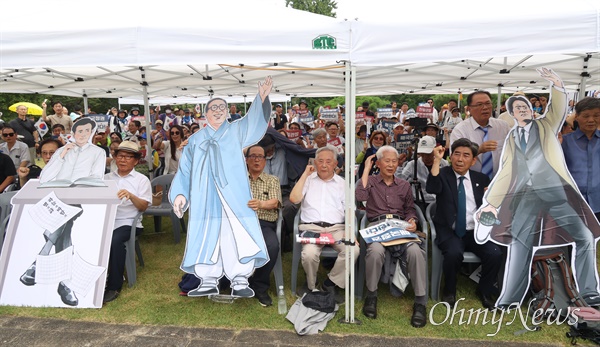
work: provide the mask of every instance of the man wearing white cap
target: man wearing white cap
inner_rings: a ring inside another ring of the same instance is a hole
[[[117,207],[117,211],[111,245],[106,289],[104,294],[103,303],[110,302],[117,298],[122,286],[126,255],[124,243],[130,239],[130,230],[137,213],[146,210],[150,204],[152,197],[150,180],[133,169],[142,156],[138,144],[131,141],[123,141],[115,151],[115,158],[117,165],[117,171],[105,175],[105,179],[116,181],[118,190],[117,195],[123,202]],[[140,219],[136,227],[136,235],[140,234],[143,229]]]
[[[424,201],[427,204],[435,202],[435,194],[430,194],[425,191],[425,185],[431,169],[434,164],[434,157],[433,150],[436,146],[436,140],[431,136],[424,136],[419,142],[417,152],[419,156],[417,160],[417,179],[421,186],[421,190]],[[414,176],[415,161],[411,159],[404,167],[397,170],[395,176],[406,180],[410,182],[413,180]],[[441,160],[439,164],[440,169],[449,165],[446,160]],[[416,201],[417,197],[417,194],[413,185],[413,195]]]

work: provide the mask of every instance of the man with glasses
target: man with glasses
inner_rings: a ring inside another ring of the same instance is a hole
[[[476,91],[467,97],[468,110],[472,116],[455,126],[450,136],[450,145],[459,138],[466,138],[479,145],[479,153],[476,164],[471,169],[484,173],[491,179],[499,169],[500,159],[505,139],[510,129],[507,123],[501,120],[492,117],[493,107],[490,93],[486,91]]]
[[[5,142],[0,145],[0,151],[5,154],[9,156],[12,160],[15,168],[17,170],[21,167],[27,167],[31,161],[30,154],[28,146],[24,143],[17,140],[17,133],[13,128],[9,126],[5,126],[2,130],[2,138]]]
[[[258,145],[253,145],[246,150],[246,163],[248,170],[252,199],[248,201],[248,207],[256,211],[269,256],[269,260],[265,266],[257,269],[249,280],[250,286],[255,291],[255,296],[263,307],[272,306],[272,300],[268,293],[270,285],[270,274],[274,267],[278,257],[279,249],[279,243],[276,233],[276,228],[278,216],[278,210],[282,205],[282,199],[279,179],[275,176],[264,173],[265,163],[265,152],[264,148]]]
[[[117,171],[106,174],[104,179],[116,181],[118,198],[124,200],[117,208],[111,244],[106,287],[103,299],[103,304],[112,301],[117,298],[122,287],[126,256],[125,242],[129,240],[131,235],[131,227],[137,213],[145,211],[150,204],[152,199],[151,184],[148,178],[133,169],[142,157],[138,144],[130,141],[123,141],[115,151],[115,156]],[[136,226],[136,235],[140,234],[143,230],[141,219]]]
[[[256,294],[249,286],[248,279],[255,269],[263,266],[268,262],[269,258],[257,215],[247,204],[252,198],[243,156],[242,149],[258,142],[265,133],[270,119],[271,107],[268,97],[272,87],[271,77],[267,77],[263,83],[259,83],[257,95],[245,117],[230,122],[227,103],[223,98],[213,98],[207,103],[205,112],[208,125],[190,138],[179,161],[179,168],[173,180],[169,194],[169,199],[177,216],[181,218],[186,209],[190,208],[186,249],[181,267],[183,271],[197,276],[201,281],[201,286],[187,293],[189,297],[219,295],[218,281],[224,274],[230,280],[232,289],[231,293],[232,297],[252,297]]]

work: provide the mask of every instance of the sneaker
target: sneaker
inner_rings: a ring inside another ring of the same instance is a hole
[[[272,306],[273,302],[272,299],[267,292],[256,292],[255,294],[255,298],[258,299],[259,302],[261,306],[265,307]]]

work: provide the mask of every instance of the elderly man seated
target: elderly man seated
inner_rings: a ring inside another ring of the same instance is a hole
[[[130,239],[130,232],[134,219],[138,212],[146,210],[152,201],[151,184],[148,178],[133,169],[142,156],[136,143],[129,141],[123,141],[115,151],[115,158],[118,170],[105,175],[105,180],[116,180],[118,191],[116,196],[124,201],[117,208],[111,245],[107,281],[103,302],[106,303],[115,300],[118,296],[123,284],[123,279],[126,256],[126,252],[124,243]],[[136,227],[136,236],[144,230],[140,219]]]
[[[329,144],[317,149],[314,165],[308,165],[306,169],[294,187],[290,195],[290,201],[296,204],[301,202],[301,210],[299,231],[307,231],[331,233],[334,239],[339,242],[344,236],[345,206],[345,180],[335,173],[337,149]],[[327,278],[323,283],[322,290],[334,293],[338,303],[343,302],[343,296],[338,289],[345,288],[346,279],[345,270],[345,257],[346,247],[342,242],[331,245],[339,254],[336,261]],[[306,276],[308,289],[313,291],[316,287],[318,266],[320,261],[320,256],[323,245],[317,244],[303,244],[301,259]],[[354,245],[355,249],[352,267],[359,253],[359,247]]]
[[[272,300],[268,293],[270,285],[270,274],[274,267],[278,257],[279,251],[279,242],[277,238],[276,230],[278,215],[278,211],[282,204],[282,200],[279,179],[275,176],[264,173],[265,164],[266,164],[264,148],[258,145],[253,145],[248,148],[245,155],[252,195],[252,199],[248,202],[248,206],[258,213],[257,214],[269,256],[269,261],[263,266],[255,270],[249,281],[250,287],[255,291],[255,297],[263,307],[272,306]]]
[[[365,169],[360,181],[357,185],[355,195],[357,201],[365,201],[369,226],[379,223],[387,219],[403,220],[410,223],[406,230],[412,232],[417,232],[416,215],[411,188],[409,182],[394,176],[398,163],[398,154],[395,148],[388,146],[381,146],[375,154],[370,156],[365,160]],[[394,245],[394,253],[399,254],[402,264],[407,264],[405,270],[410,278],[415,292],[415,299],[411,321],[411,325],[415,327],[423,327],[426,323],[426,305],[427,301],[426,284],[427,271],[425,251],[418,242],[409,242],[404,244]],[[370,318],[377,318],[377,290],[385,258],[386,247],[380,243],[374,242],[367,245],[366,262],[366,284],[368,291],[363,308],[364,315]],[[380,170],[379,174],[368,176],[377,156],[376,163]]]

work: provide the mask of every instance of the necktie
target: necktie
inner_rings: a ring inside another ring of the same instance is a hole
[[[457,214],[455,226],[455,232],[457,236],[461,238],[465,235],[466,231],[466,197],[465,188],[463,182],[465,178],[464,176],[460,176],[459,179],[460,180],[458,185]]]
[[[527,144],[526,143],[525,136],[525,132],[524,128],[520,128],[521,132],[520,141],[520,145],[523,152],[524,153],[525,153]]]
[[[482,155],[482,173],[486,174],[491,179],[493,176],[493,167],[492,152],[487,152]],[[488,128],[486,127],[480,127],[480,128],[484,133],[483,142],[489,141],[488,140]]]

